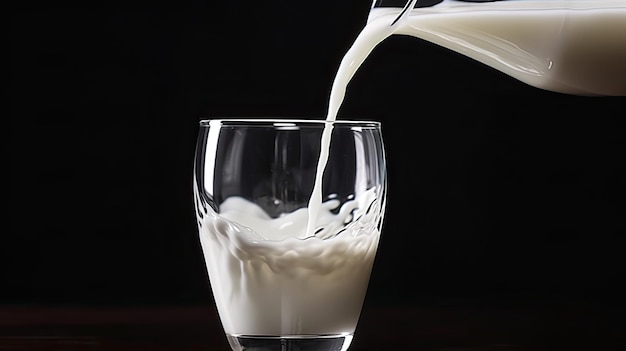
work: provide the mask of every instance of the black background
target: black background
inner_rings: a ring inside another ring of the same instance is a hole
[[[23,3],[11,10],[9,34],[9,102],[8,213],[9,231],[2,234],[2,302],[6,304],[102,305],[211,303],[211,296],[197,237],[192,199],[191,170],[199,119],[211,117],[281,117],[324,118],[332,80],[342,57],[366,21],[370,2],[365,0],[306,2],[281,1],[267,2],[129,3]],[[593,302],[620,302],[620,280],[624,273],[626,120],[624,98],[595,98],[570,96],[534,89],[466,58],[416,38],[395,36],[381,43],[353,78],[338,118],[382,120],[388,158],[389,190],[387,217],[367,300],[374,304],[419,303],[433,298],[536,299]]]

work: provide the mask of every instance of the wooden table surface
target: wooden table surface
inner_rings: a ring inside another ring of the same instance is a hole
[[[486,304],[459,301],[455,302],[384,306],[365,305],[350,351],[412,350],[417,351],[537,351],[568,350],[601,351],[626,350],[623,309],[582,303],[552,303],[540,302],[492,303]],[[44,350],[77,351],[175,350],[230,351],[213,305],[191,306],[0,306],[0,350]]]

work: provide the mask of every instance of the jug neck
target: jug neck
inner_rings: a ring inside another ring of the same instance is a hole
[[[391,7],[397,7],[401,8],[404,7],[407,1],[405,0],[373,0],[372,8]],[[428,7],[433,6],[444,1],[445,0],[420,0],[416,2],[415,8]],[[456,1],[469,2],[488,2],[503,1],[501,0],[458,0]]]

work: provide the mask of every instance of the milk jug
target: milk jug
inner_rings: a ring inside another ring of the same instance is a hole
[[[418,2],[393,34],[417,37],[461,54],[504,73],[522,82],[541,89],[567,94],[589,96],[626,96],[626,0],[513,0],[495,1],[473,0],[423,0]],[[406,0],[374,0],[367,21],[390,20],[398,16]]]

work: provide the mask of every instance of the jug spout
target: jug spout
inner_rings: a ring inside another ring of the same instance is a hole
[[[371,8],[388,7],[394,7],[403,8],[406,4],[407,0],[374,0]],[[444,0],[418,0],[415,5],[415,8],[426,7],[432,6],[443,1]]]
[[[405,6],[407,0],[374,0],[371,8],[382,7],[397,7],[401,8]],[[444,1],[445,0],[418,0],[415,5],[415,8],[428,7],[435,5]],[[490,2],[501,1],[503,0],[457,0],[464,2]]]

